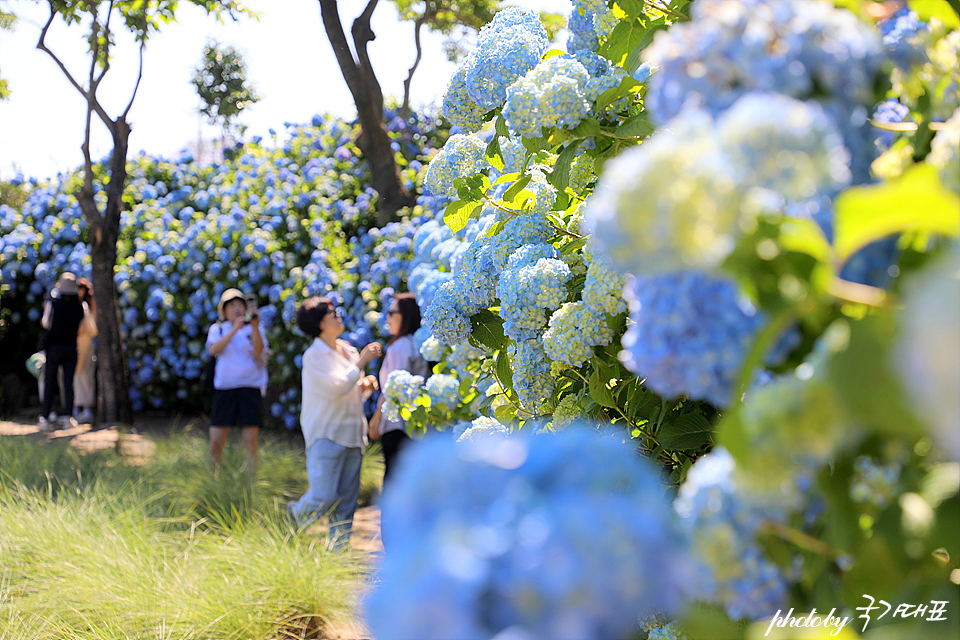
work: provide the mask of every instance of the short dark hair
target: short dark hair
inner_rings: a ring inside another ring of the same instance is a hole
[[[391,339],[391,342],[399,337],[415,333],[421,327],[421,315],[419,306],[413,293],[402,293],[394,296],[393,300],[396,302],[397,308],[401,315],[401,322],[398,334]]]
[[[314,296],[304,301],[297,311],[295,319],[298,328],[309,337],[314,338],[318,337],[321,331],[319,326],[325,316],[333,310],[333,303],[329,298],[325,297]]]

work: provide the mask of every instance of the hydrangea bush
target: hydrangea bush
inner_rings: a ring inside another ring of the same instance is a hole
[[[960,194],[957,185],[960,16],[944,1],[878,18],[877,5],[793,0],[702,0],[663,4],[624,2],[574,2],[567,53],[550,50],[473,115],[471,150],[486,145],[477,170],[446,178],[445,231],[460,241],[449,266],[433,263],[448,276],[425,309],[424,353],[442,357],[435,371],[450,370],[451,356],[464,341],[484,350],[461,375],[461,412],[479,411],[480,418],[461,418],[455,431],[465,445],[530,432],[562,431],[575,420],[620,426],[620,437],[664,467],[692,575],[683,588],[686,607],[680,615],[640,618],[646,607],[635,604],[636,626],[621,637],[739,639],[762,636],[776,613],[836,610],[856,621],[846,631],[867,637],[954,637],[959,613],[960,489],[960,270]],[[420,603],[443,596],[445,619],[455,627],[487,634],[521,638],[551,635],[536,619],[496,618],[489,608],[499,595],[494,564],[459,555],[446,546],[490,527],[488,510],[445,504],[442,526],[419,521],[438,542],[388,554],[370,612],[373,626],[395,622],[377,602],[398,595],[413,575]],[[913,618],[857,619],[863,593],[891,603],[944,603],[941,621]],[[433,474],[436,454],[403,469],[410,482],[384,501],[385,525],[391,498],[417,514],[444,491],[412,486]],[[479,475],[459,477],[453,500],[490,487]],[[420,404],[408,419],[416,427],[449,421]],[[430,618],[413,613],[390,632],[399,634]],[[451,80],[447,105],[463,93],[460,71]],[[487,37],[512,37],[494,22]],[[604,89],[590,95],[585,87],[602,79]],[[575,588],[587,589],[593,574],[588,570]],[[465,583],[456,572],[478,567]],[[497,495],[510,495],[503,477]],[[592,548],[576,556],[588,563]]]
[[[198,164],[188,154],[173,161],[142,155],[131,160],[116,273],[122,334],[124,333],[133,409],[194,410],[205,406],[200,380],[207,356],[204,347],[207,329],[216,319],[216,305],[223,290],[232,286],[257,296],[271,356],[268,400],[271,417],[289,428],[298,427],[300,358],[307,344],[292,322],[297,306],[306,296],[333,294],[342,308],[349,341],[360,346],[386,333],[382,312],[394,291],[404,289],[414,256],[416,231],[433,215],[435,197],[427,197],[401,221],[375,229],[376,196],[354,142],[356,126],[331,117],[316,117],[307,125],[287,124],[285,133],[239,147],[222,165]],[[73,194],[80,178],[73,173],[31,186],[29,200],[18,210],[0,205],[0,300],[11,312],[11,326],[23,361],[35,348],[42,301],[63,269],[86,275],[90,267],[87,227]],[[430,116],[418,116],[405,120],[388,111],[387,122],[408,188],[420,190],[426,164],[442,131]]]

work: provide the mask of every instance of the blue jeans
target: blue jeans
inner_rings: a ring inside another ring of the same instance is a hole
[[[361,448],[350,448],[339,445],[331,440],[322,438],[312,443],[306,451],[306,465],[309,484],[308,491],[298,500],[288,505],[288,511],[298,524],[302,525],[324,514],[328,515],[330,524],[330,542],[334,545],[344,545],[349,539],[360,490],[360,476],[363,453]]]

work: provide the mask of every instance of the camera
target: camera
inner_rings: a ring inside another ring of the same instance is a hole
[[[245,323],[249,324],[254,319],[258,317],[258,308],[256,296],[252,295],[245,295],[244,299],[246,306]]]

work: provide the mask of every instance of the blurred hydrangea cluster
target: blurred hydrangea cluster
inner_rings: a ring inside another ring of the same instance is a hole
[[[447,437],[428,438],[411,449],[383,502],[383,523],[392,545],[381,563],[378,583],[366,600],[367,620],[377,638],[457,638],[463,640],[498,637],[578,639],[625,637],[636,628],[638,614],[675,610],[687,566],[672,516],[655,472],[619,439],[573,427],[560,433],[523,439],[490,433],[466,438],[460,444]],[[471,426],[497,432],[495,425]]]
[[[744,485],[736,470],[736,462],[724,448],[717,448],[693,464],[674,503],[674,507],[698,561],[693,579],[684,586],[691,598],[722,605],[732,619],[759,619],[782,607],[787,598],[788,582],[780,567],[768,559],[756,539],[759,530],[766,521],[783,522],[787,512],[778,504],[777,495],[765,496]]]

